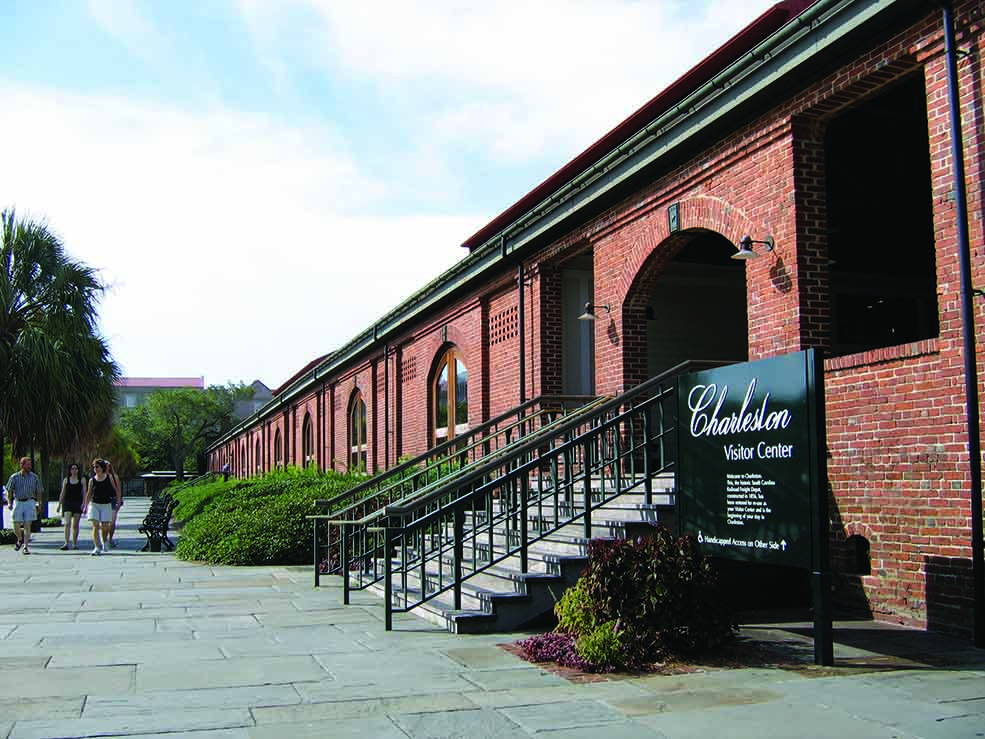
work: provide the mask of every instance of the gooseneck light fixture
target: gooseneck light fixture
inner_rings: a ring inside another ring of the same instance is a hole
[[[764,240],[754,240],[748,234],[743,236],[740,240],[737,252],[730,257],[733,259],[744,261],[762,256],[753,250],[753,244],[763,244],[769,252],[773,252],[775,248],[775,243],[774,238],[770,235]]]
[[[598,315],[596,314],[595,309],[601,308],[605,310],[607,314],[611,313],[609,305],[595,304],[588,302],[585,305],[585,312],[577,318],[578,320],[587,321],[594,321],[598,319]]]

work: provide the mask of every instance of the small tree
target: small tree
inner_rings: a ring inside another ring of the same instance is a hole
[[[211,442],[223,435],[235,424],[234,401],[251,397],[253,389],[242,385],[211,386],[204,391],[187,388],[157,391],[149,395],[145,405],[125,411],[120,420],[120,427],[130,439],[145,466],[165,463],[174,467],[178,480],[183,480],[186,465]]]

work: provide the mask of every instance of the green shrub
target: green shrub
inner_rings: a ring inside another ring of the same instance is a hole
[[[247,480],[214,481],[181,489],[173,493],[179,502],[174,515],[183,525],[176,552],[180,559],[201,560],[216,564],[244,565],[279,564],[309,564],[312,560],[311,522],[305,517],[316,512],[313,501],[332,497],[362,481],[364,477],[290,469]]]
[[[15,532],[11,529],[0,529],[0,545],[10,545],[14,544],[17,540]]]
[[[555,606],[555,613],[558,619],[557,631],[576,635],[590,633],[595,627],[595,605],[587,589],[587,579],[583,577],[577,581],[576,585],[568,589]]]
[[[41,520],[41,528],[47,528],[60,527],[64,524],[60,517],[49,517]]]
[[[624,649],[616,630],[617,621],[611,620],[578,636],[575,646],[577,652],[589,663],[604,671],[610,668],[618,669],[624,665]]]
[[[660,527],[651,536],[633,541],[596,539],[591,542],[589,550],[590,562],[584,578],[586,591],[594,606],[596,623],[619,622],[620,640],[624,647],[625,663],[630,666],[641,666],[655,659],[664,651],[694,651],[717,647],[735,633],[735,621],[726,604],[722,603],[716,593],[716,576],[710,559],[701,555],[693,537],[674,537],[667,529]]]
[[[593,670],[620,668],[643,669],[668,653],[702,650],[716,647],[735,634],[735,622],[727,606],[716,597],[716,577],[710,560],[701,555],[692,537],[675,538],[666,528],[656,528],[652,536],[635,540],[596,539],[589,544],[589,563],[584,574],[554,607],[558,620],[557,632],[573,637],[575,651],[580,659]],[[550,641],[548,654],[565,653]]]

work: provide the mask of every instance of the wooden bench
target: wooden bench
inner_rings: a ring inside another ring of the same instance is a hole
[[[152,499],[151,506],[138,531],[147,536],[147,541],[141,551],[161,552],[163,547],[169,551],[174,549],[174,543],[168,538],[168,531],[173,512],[179,502],[167,493],[161,493]]]

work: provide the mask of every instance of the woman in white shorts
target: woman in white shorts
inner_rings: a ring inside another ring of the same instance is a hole
[[[94,476],[89,480],[83,510],[84,514],[88,508],[88,517],[92,525],[92,535],[94,546],[91,555],[98,555],[105,551],[103,541],[108,544],[113,518],[113,502],[120,503],[120,490],[113,477],[108,475],[108,463],[100,458],[93,461]]]

